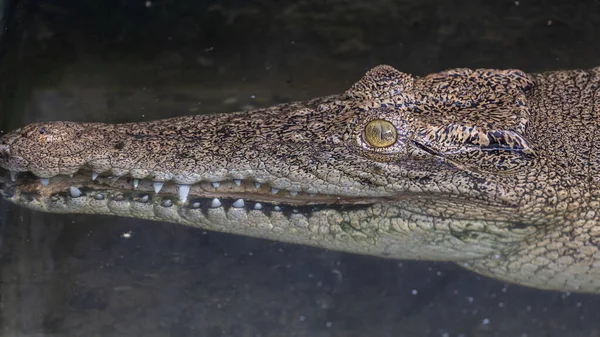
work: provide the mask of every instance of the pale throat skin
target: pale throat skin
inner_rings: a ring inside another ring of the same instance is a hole
[[[0,138],[0,166],[12,174],[0,181],[0,194],[13,203],[44,212],[102,214],[166,221],[218,231],[388,258],[452,261],[484,275],[537,288],[600,293],[600,73],[600,68],[584,71],[560,71],[529,75],[519,70],[455,69],[417,78],[388,66],[377,66],[343,94],[245,112],[193,116],[126,124],[55,122],[30,124]]]

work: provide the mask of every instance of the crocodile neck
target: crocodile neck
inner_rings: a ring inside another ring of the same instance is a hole
[[[600,176],[597,172],[600,168],[600,112],[598,106],[600,96],[599,85],[597,75],[593,76],[597,71],[593,73],[583,71],[559,72],[533,75],[536,85],[531,93],[532,119],[532,127],[531,139],[535,139],[540,157],[549,176],[548,186],[555,189],[562,188],[569,191],[573,198],[591,200],[591,196],[600,194]],[[590,210],[587,206],[583,210]]]
[[[113,215],[171,222],[213,230],[361,254],[395,258],[455,261],[482,274],[539,288],[577,291],[600,292],[600,283],[594,275],[600,259],[595,236],[600,236],[600,196],[598,121],[600,70],[526,74],[517,70],[452,70],[417,78],[384,65],[373,69],[344,94],[285,104],[249,112],[182,117],[150,122],[115,124],[58,122],[30,124],[0,139],[0,167],[17,174],[15,181],[3,179],[0,191],[6,199],[23,206],[45,212]]]

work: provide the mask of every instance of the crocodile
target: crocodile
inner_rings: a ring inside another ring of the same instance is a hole
[[[486,276],[539,289],[600,293],[600,68],[529,73],[514,69],[452,69],[425,76],[414,76],[383,64],[374,68],[342,94],[241,112],[177,117],[163,120],[116,124],[56,121],[29,124],[0,138],[0,166],[6,171],[0,183],[0,194],[13,203],[42,212],[113,215],[176,223],[211,230],[384,258],[449,261]]]

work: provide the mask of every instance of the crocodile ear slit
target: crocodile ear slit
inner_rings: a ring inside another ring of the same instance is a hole
[[[499,130],[488,133],[489,143],[484,146],[478,146],[468,145],[448,156],[451,160],[459,162],[468,167],[475,168],[480,171],[501,172],[508,172],[524,168],[529,167],[535,164],[536,152],[525,138],[515,132],[506,130]]]
[[[436,151],[442,157],[462,168],[468,168],[479,171],[498,172],[506,172],[533,165],[536,157],[536,152],[528,140],[520,134],[511,130],[496,130],[488,131],[470,127],[461,127],[451,126],[420,131],[421,139],[429,139],[425,143]]]

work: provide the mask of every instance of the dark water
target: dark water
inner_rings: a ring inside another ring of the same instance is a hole
[[[519,68],[530,71],[600,66],[600,3],[596,1],[332,1],[171,1],[20,1],[14,2],[0,48],[0,109],[2,129],[8,131],[29,122],[60,119],[117,122],[216,111],[231,111],[341,92],[373,65],[387,62],[403,71],[421,75],[453,67]],[[1,231],[0,331],[3,336],[444,336],[600,336],[600,296],[541,291],[503,283],[476,275],[452,264],[377,259],[198,230],[169,224],[99,216],[64,216],[31,212],[0,202]]]

